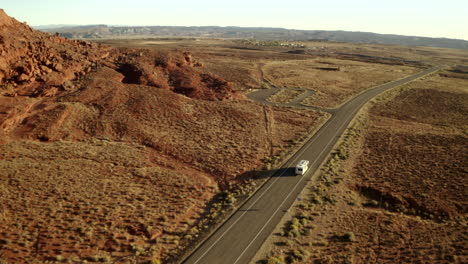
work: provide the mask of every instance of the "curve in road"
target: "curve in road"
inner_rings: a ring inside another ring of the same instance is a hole
[[[246,202],[215,232],[183,262],[187,264],[243,264],[248,263],[281,219],[286,211],[291,205],[331,150],[359,109],[372,98],[386,90],[402,85],[437,71],[442,67],[435,67],[408,77],[378,86],[360,94],[339,108],[314,136],[295,154]],[[308,172],[301,176],[295,176],[293,168],[300,159],[310,160],[310,166]]]
[[[258,90],[250,93],[246,96],[253,100],[266,105],[289,107],[300,108],[305,109],[318,110],[331,113],[335,111],[332,109],[325,109],[313,106],[302,105],[302,101],[315,93],[315,91],[302,88],[281,88],[273,87],[275,88],[264,89]],[[277,103],[268,101],[268,98],[285,89],[303,91],[303,93],[294,98],[291,102],[287,103]]]

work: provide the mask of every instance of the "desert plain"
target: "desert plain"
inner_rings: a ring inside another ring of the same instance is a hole
[[[449,49],[306,41],[298,44],[286,40],[281,46],[274,42],[254,43],[224,39],[180,38],[101,40],[93,42],[74,40],[36,31],[0,12],[0,239],[0,263],[175,263],[209,231],[263,182],[262,173],[274,168],[324,124],[335,109],[359,93],[378,85],[408,76],[435,65],[443,65],[444,69],[411,84],[388,92],[365,106],[321,171],[317,172],[297,203],[262,248],[252,263],[466,263],[467,131],[468,51]],[[261,102],[251,99],[248,95],[259,90],[275,90]],[[300,95],[307,95],[302,101],[294,101]]]

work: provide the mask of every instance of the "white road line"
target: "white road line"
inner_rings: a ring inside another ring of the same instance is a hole
[[[224,236],[228,231],[234,227],[237,223],[258,201],[276,182],[286,171],[286,168],[263,192],[239,217],[227,230],[223,232],[219,238],[193,263],[196,264],[217,244]],[[245,253],[272,219],[274,215],[278,212],[281,207],[285,202],[290,195],[294,192],[298,185],[308,173],[303,175],[302,175],[300,180],[296,184],[283,201],[256,235],[242,252],[233,264],[236,264]],[[306,144],[301,151],[296,154],[298,156],[291,162],[286,163],[288,164],[294,163],[310,146],[319,136],[325,129],[328,126],[332,123],[330,119],[320,130],[317,134],[313,136],[313,139]],[[330,140],[326,146],[322,150],[317,157],[319,158],[328,147],[334,140]],[[348,119],[354,118],[355,114],[362,106],[353,111],[353,113]],[[341,128],[347,124],[348,120],[342,124],[337,131],[341,130]],[[428,73],[411,80],[411,81],[415,80],[429,74]],[[316,159],[311,167],[315,166],[317,159]],[[336,115],[331,117],[336,118]],[[393,81],[387,84],[395,82]],[[406,82],[410,82],[409,80]],[[400,86],[401,85],[395,85]]]
[[[301,183],[303,179],[307,174],[311,173],[311,171],[308,172],[310,173],[304,174],[291,190],[283,201],[274,212],[256,235],[247,246],[241,253],[233,264],[236,264],[245,253],[250,247],[260,234],[273,218],[274,215],[278,212],[285,202],[289,197],[295,190],[300,183]],[[320,157],[333,141],[334,135],[325,147],[324,147],[315,160],[311,168],[315,166],[317,161],[320,160]],[[348,120],[345,121],[344,124],[339,127],[340,128],[335,131],[340,131],[347,122],[354,117],[355,113],[353,113]]]
[[[286,168],[263,192],[239,217],[234,223],[232,223],[230,227],[222,233],[218,239],[193,263],[196,264],[215,246],[224,236],[228,231],[234,227],[239,220],[255,205],[258,201],[280,178],[286,171]],[[300,152],[296,154],[298,156],[291,162],[286,163],[288,164],[294,164],[294,162],[298,160],[299,156],[302,155],[319,136],[325,129],[325,128],[331,124],[330,123],[331,118],[320,130],[314,137],[313,140],[309,141],[303,148]]]
[[[306,174],[304,174],[301,178],[295,185],[292,190],[291,190],[283,201],[260,230],[247,246],[241,253],[233,264],[236,264],[249,248],[257,238],[260,234],[273,218],[273,217],[279,210],[288,198],[295,190],[299,184],[300,183],[301,183],[303,179]],[[335,131],[340,131],[348,122],[351,118],[352,120],[356,114],[362,107],[362,104],[361,106],[354,110],[353,112],[341,126]],[[334,136],[333,136],[326,146],[321,151],[311,167],[314,167],[317,161],[323,153],[333,141]],[[412,80],[411,81],[421,78],[428,74],[423,74]],[[409,80],[405,82],[410,82],[410,80]],[[305,150],[301,152],[301,155]],[[341,132],[340,136],[343,134]],[[371,98],[371,99],[375,97],[376,95],[375,96]],[[364,104],[368,102],[368,101],[364,103]],[[328,124],[331,123],[330,121]],[[396,85],[399,86],[401,85]],[[390,87],[393,88],[395,87]],[[309,147],[308,145],[307,148]]]

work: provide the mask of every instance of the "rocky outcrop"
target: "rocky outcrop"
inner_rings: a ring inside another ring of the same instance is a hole
[[[81,77],[103,65],[114,69],[124,75],[122,82],[129,84],[136,84],[153,86],[168,89],[195,99],[212,100],[219,100],[240,97],[227,82],[217,77],[200,73],[195,68],[202,65],[195,61],[189,52],[171,53],[172,54],[144,50],[115,49],[87,41],[77,40],[71,40],[58,36],[36,31],[8,16],[1,9],[0,14],[0,95],[9,96],[50,97],[80,85],[70,85],[71,81],[79,81]]]
[[[22,95],[25,96],[53,96],[63,83],[77,78],[83,75],[105,55],[109,49],[87,41],[74,41],[33,30],[28,26],[9,17],[1,9],[0,14],[0,94],[10,96]]]
[[[73,107],[91,101],[93,105],[108,106],[107,97],[117,93],[127,94],[136,91],[147,91],[149,97],[159,94],[154,89],[166,90],[165,96],[177,98],[181,95],[196,100],[216,101],[243,97],[233,89],[231,84],[220,78],[203,72],[197,68],[201,66],[189,52],[161,52],[153,50],[113,48],[82,40],[71,40],[58,36],[33,30],[28,26],[9,17],[1,9],[0,17],[0,144],[11,139],[21,139],[58,140],[64,138],[69,134],[94,134],[82,129],[91,120],[82,120],[70,131],[61,127],[75,116],[85,115]],[[155,115],[158,105],[153,105],[144,115]],[[101,127],[100,120],[92,120],[95,127]],[[98,93],[102,95],[101,99],[92,100]],[[66,108],[62,102],[71,97]],[[55,128],[63,132],[55,134]],[[106,95],[101,94],[103,90],[108,91]],[[58,114],[65,110],[65,114]],[[129,98],[127,103],[134,99]]]

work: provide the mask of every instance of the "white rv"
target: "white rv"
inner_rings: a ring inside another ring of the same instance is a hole
[[[307,160],[301,160],[297,165],[295,169],[296,176],[297,174],[301,175],[305,174],[305,173],[308,169],[309,161]]]

